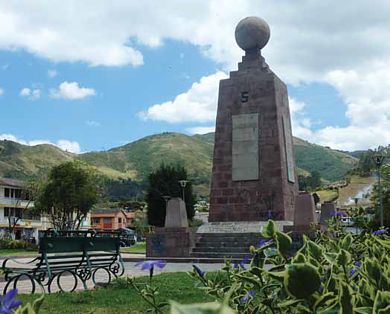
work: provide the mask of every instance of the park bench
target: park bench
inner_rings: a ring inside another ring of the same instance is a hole
[[[54,290],[52,286],[56,286],[59,290],[71,292],[75,290],[80,281],[85,289],[88,287],[86,283],[90,278],[96,286],[98,283],[97,278],[104,276],[106,285],[110,282],[113,277],[121,276],[124,272],[124,267],[120,252],[120,233],[113,231],[108,232],[84,231],[61,231],[49,230],[44,233],[39,242],[39,256],[30,261],[24,263],[10,258],[3,261],[2,266],[2,270],[5,276],[6,283],[3,293],[5,294],[9,288],[17,288],[19,282],[28,280],[31,285],[31,293],[35,292],[37,285],[41,287],[44,291],[46,286],[49,293]],[[65,277],[68,285],[71,282],[70,288],[64,289]]]

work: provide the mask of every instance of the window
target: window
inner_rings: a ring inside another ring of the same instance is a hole
[[[111,223],[111,218],[103,218],[103,222],[106,223]]]
[[[18,219],[22,219],[22,209],[20,208],[16,208],[15,211],[15,217],[20,218]]]
[[[92,222],[93,220],[93,224],[94,224],[97,225],[95,224],[100,224],[100,218],[93,218]]]
[[[21,194],[22,190],[20,189],[15,189],[15,198],[19,198],[20,200],[21,196],[22,192]]]
[[[10,215],[10,208],[9,207],[5,207],[4,210],[4,218],[7,217],[11,216]]]
[[[122,218],[118,218],[118,223],[122,223]]]
[[[9,188],[5,188],[4,191],[4,196],[6,197],[10,197],[10,189]]]

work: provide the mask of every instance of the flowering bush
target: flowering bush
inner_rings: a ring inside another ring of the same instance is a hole
[[[347,234],[336,222],[328,233],[318,232],[314,241],[307,237],[303,236],[303,246],[295,253],[291,253],[292,239],[288,234],[278,231],[274,222],[270,220],[261,232],[264,239],[257,248],[253,246],[249,249],[252,256],[248,267],[235,267],[229,261],[217,275],[204,273],[199,267],[195,267],[191,275],[197,278],[207,293],[228,304],[233,309],[241,313],[344,313],[366,313],[381,314],[390,313],[390,240],[386,230],[382,229],[372,233],[362,233],[358,235]],[[218,310],[208,313],[223,313]]]
[[[0,297],[0,314],[37,314],[41,305],[44,298],[43,294],[39,299],[34,300],[33,304],[28,303],[22,307],[22,301],[14,299],[18,293],[18,289],[12,289],[5,295]]]

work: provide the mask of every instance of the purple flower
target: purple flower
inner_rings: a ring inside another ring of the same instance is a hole
[[[202,271],[198,266],[194,265],[192,265],[197,274],[202,278],[204,278],[205,274],[205,271]]]
[[[362,262],[361,261],[357,261],[356,263],[355,261],[355,266],[360,267],[362,266]]]
[[[354,275],[357,271],[357,268],[352,268],[350,271],[350,276]]]
[[[374,230],[373,235],[379,236],[378,235],[386,234],[387,232],[387,230],[385,229],[380,229],[375,231]]]
[[[161,269],[165,267],[166,266],[166,262],[162,260],[148,260],[140,262],[139,262],[134,266],[141,266],[141,270],[151,270],[156,266]]]
[[[13,300],[13,299],[16,295],[18,291],[17,289],[11,289],[6,295],[2,297],[0,297],[1,306],[0,311],[1,314],[12,314],[14,313],[13,310],[14,309],[18,307],[22,304],[22,301],[18,300]]]
[[[250,298],[255,296],[256,295],[256,291],[254,290],[249,290],[240,300],[241,303],[243,303],[247,302]]]
[[[256,248],[260,248],[266,245],[267,245],[273,241],[272,239],[266,240],[268,239],[260,239],[259,243]]]
[[[247,255],[238,263],[234,263],[234,268],[236,268],[236,269],[240,267],[243,269],[246,269],[245,265],[250,263],[251,257],[251,255]]]

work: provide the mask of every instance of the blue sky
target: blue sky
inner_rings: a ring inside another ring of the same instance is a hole
[[[166,1],[164,6],[149,0],[141,3],[105,2],[76,2],[70,5],[65,2],[43,1],[12,3],[0,0],[0,19],[3,24],[0,30],[0,139],[14,140],[27,145],[50,143],[76,153],[115,147],[154,133],[172,131],[190,134],[211,131],[214,126],[219,80],[226,77],[229,71],[235,70],[243,52],[234,43],[234,28],[238,21],[248,15],[260,15],[270,24],[271,38],[263,53],[269,66],[288,84],[294,135],[318,144],[346,150],[364,149],[388,144],[390,140],[390,44],[385,43],[390,27],[386,12],[390,14],[390,5],[379,0],[376,11],[362,1],[357,1],[355,10],[351,11],[347,5],[339,5],[339,13],[331,16],[312,18],[321,11],[324,1],[295,1],[240,1],[240,10],[235,1],[225,1],[225,7],[218,6],[218,1]],[[363,12],[367,13],[364,18],[359,18]],[[325,1],[329,5],[336,1]]]

